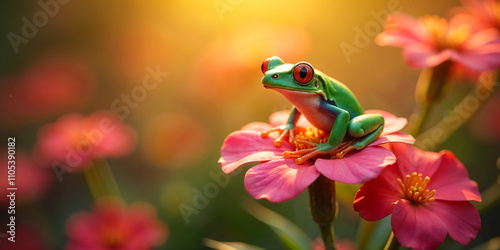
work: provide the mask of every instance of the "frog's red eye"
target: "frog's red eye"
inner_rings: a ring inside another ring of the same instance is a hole
[[[266,59],[263,63],[262,62],[261,69],[263,74],[265,74],[266,70],[267,72],[269,68],[269,64],[271,60],[271,58]]]
[[[296,81],[300,84],[306,84],[310,82],[313,77],[314,73],[314,71],[311,65],[307,63],[299,63],[294,67],[293,72],[293,76],[295,80]]]

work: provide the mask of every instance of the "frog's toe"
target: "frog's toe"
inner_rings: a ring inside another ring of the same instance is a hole
[[[349,152],[354,149],[357,149],[353,146],[351,145],[343,149],[338,151],[335,155],[335,156],[337,159],[341,159]]]
[[[308,152],[306,153],[301,156],[296,158],[295,161],[298,165],[302,164],[308,160],[322,153],[321,151],[315,148],[310,148],[312,149],[305,149],[303,150]],[[302,151],[301,149],[300,151]]]
[[[275,132],[284,132],[284,127],[282,126],[277,126],[279,127],[274,127],[270,129],[265,131],[261,131],[261,136],[264,137],[268,137],[270,133]]]

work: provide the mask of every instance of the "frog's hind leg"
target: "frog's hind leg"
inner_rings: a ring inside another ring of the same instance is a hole
[[[384,126],[384,119],[382,115],[376,114],[365,114],[356,117],[352,119],[350,123],[348,128],[348,132],[351,136],[360,139],[354,139],[353,144],[347,145],[336,154],[336,158],[341,158],[350,151],[354,149],[358,150],[362,149],[374,141],[379,137],[383,130]]]

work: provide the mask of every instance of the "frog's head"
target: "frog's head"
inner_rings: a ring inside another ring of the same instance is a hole
[[[290,90],[304,92],[314,92],[316,93],[321,91],[318,85],[318,79],[312,66],[306,62],[301,62],[294,64],[285,63],[281,58],[275,56],[265,60],[262,64],[261,68],[264,75],[262,82],[264,87]]]

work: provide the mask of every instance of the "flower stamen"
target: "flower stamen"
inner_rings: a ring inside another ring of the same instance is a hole
[[[296,163],[301,164],[309,159],[317,157],[321,155],[326,158],[335,158],[340,159],[344,157],[347,153],[356,148],[352,145],[356,142],[356,139],[351,140],[343,142],[332,152],[323,152],[317,149],[318,144],[323,144],[328,142],[329,137],[329,133],[327,133],[314,127],[311,127],[307,129],[300,131],[296,131],[296,136],[291,140],[291,144],[295,147],[295,151],[285,151],[282,155],[286,158],[296,158]]]
[[[318,144],[327,142],[329,134],[325,132],[314,127],[311,127],[307,129],[307,130],[299,132],[296,136],[293,142],[293,143],[297,150],[313,148]]]
[[[456,49],[460,47],[470,36],[470,28],[466,25],[462,25],[458,27],[451,27],[446,19],[436,16],[432,16],[428,15],[421,18],[421,25],[423,25],[434,42],[434,44],[439,50],[450,48]]]
[[[417,203],[421,203],[429,201],[433,201],[436,200],[432,197],[436,194],[436,190],[428,191],[427,186],[430,181],[430,177],[426,176],[426,177],[422,179],[422,174],[418,174],[414,172],[410,175],[406,175],[403,182],[399,177],[397,180],[399,186],[405,198],[413,202]]]

